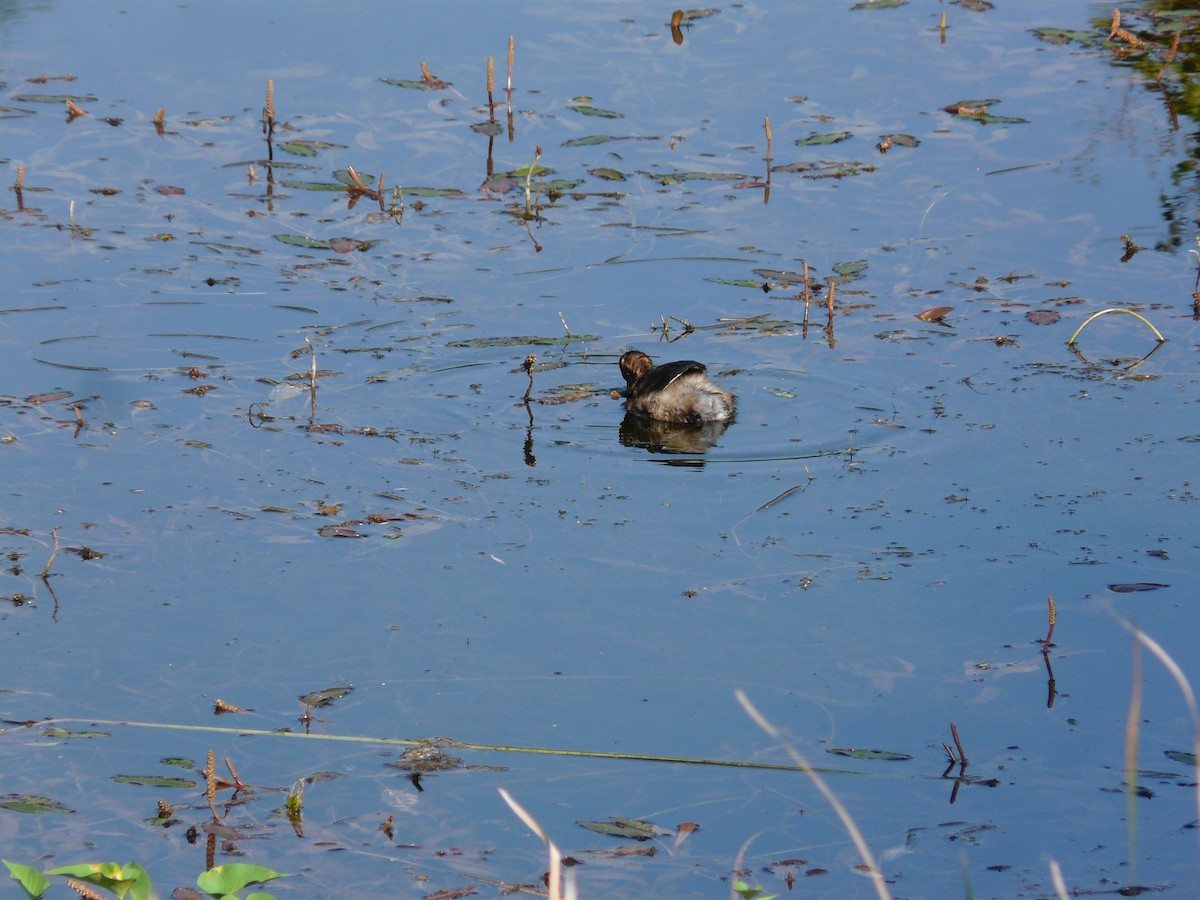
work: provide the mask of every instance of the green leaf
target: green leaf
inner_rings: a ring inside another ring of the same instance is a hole
[[[598,167],[588,170],[589,174],[595,177],[611,181],[622,181],[626,180],[626,175],[618,170],[608,167]]]
[[[211,894],[224,895],[233,894],[250,884],[266,882],[281,877],[288,877],[286,873],[281,873],[265,867],[239,863],[231,863],[215,867],[201,874],[197,879],[196,884],[199,889]]]
[[[655,834],[654,826],[648,822],[641,820],[618,817],[610,817],[607,822],[593,821],[580,821],[576,823],[587,829],[600,834],[643,841],[652,839]]]
[[[10,877],[18,882],[30,896],[35,898],[40,897],[49,887],[49,882],[40,871],[31,867],[4,859],[4,863],[9,869]]]
[[[320,149],[347,149],[346,145],[331,143],[322,141],[296,140],[275,145],[283,152],[302,157],[315,157]]]
[[[163,788],[188,788],[197,787],[196,780],[153,775],[116,775],[111,778],[115,783],[158,787]]]
[[[841,262],[832,267],[837,277],[829,279],[842,284],[861,278],[863,274],[868,267],[868,263],[864,260]]]
[[[886,751],[848,748],[829,748],[826,752],[835,755],[844,756],[856,759],[863,760],[906,761],[912,759],[911,755]]]
[[[301,235],[286,233],[281,234],[276,234],[272,236],[276,240],[287,245],[311,249],[321,249],[326,250],[331,249],[329,240],[316,239]]]
[[[623,114],[613,111],[592,106],[585,104],[572,104],[567,107],[583,115],[588,116],[607,118],[623,118]]]
[[[600,339],[597,335],[584,334],[558,337],[522,336],[483,338],[478,338],[462,341],[452,341],[447,344],[448,347],[480,348],[499,347],[514,347],[530,345],[539,346],[554,346],[565,345],[577,342],[593,342]]]
[[[98,886],[115,893],[122,898],[128,894],[135,900],[149,900],[152,890],[151,880],[148,873],[139,863],[131,862],[122,866],[113,862],[85,863],[64,866],[49,870],[46,874],[59,875],[68,875]]]
[[[813,133],[808,138],[798,139],[794,142],[796,146],[809,146],[828,145],[838,143],[846,140],[852,137],[852,133],[848,131],[838,131],[840,132],[820,133]]]
[[[336,687],[308,693],[299,697],[300,701],[311,707],[319,708],[329,706],[336,700],[341,699],[353,691],[353,686]]]
[[[1197,766],[1197,759],[1195,753],[1180,751],[1168,750],[1163,752],[1167,757],[1182,764],[1193,766]]]
[[[69,100],[75,103],[89,103],[98,101],[97,96],[85,95],[63,95],[41,94],[21,94],[10,98],[17,102],[27,102],[51,104],[61,104]]]
[[[41,814],[59,812],[69,813],[74,811],[55,801],[48,798],[35,795],[9,794],[0,796],[0,808],[23,813]]]
[[[76,739],[102,738],[111,737],[110,733],[95,731],[78,732],[65,729],[55,726],[49,726],[43,732],[43,736],[50,738],[67,739],[75,738]]]

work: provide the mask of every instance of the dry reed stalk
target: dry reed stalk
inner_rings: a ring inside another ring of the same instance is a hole
[[[519,819],[547,845],[549,856],[548,883],[548,900],[573,900],[575,893],[573,879],[567,878],[567,893],[562,892],[563,873],[560,849],[549,838],[536,820],[503,788],[498,788],[502,798]]]
[[[1046,653],[1050,647],[1056,623],[1056,609],[1053,596],[1048,596],[1048,631],[1046,637],[1042,642],[1043,646],[1043,653]]]
[[[859,853],[864,865],[865,872],[871,879],[880,900],[891,900],[891,895],[881,871],[864,837],[846,808],[828,786],[819,773],[800,752],[784,739],[780,731],[758,711],[743,691],[737,690],[735,695],[739,703],[754,722],[769,736],[780,743],[794,763],[803,770],[835,812]]]
[[[515,46],[514,36],[510,34],[508,43],[507,66],[507,90],[509,107],[511,107],[512,81],[514,64]]]
[[[54,547],[52,553],[40,575],[43,580],[47,579],[52,565],[58,553],[60,544],[57,528],[52,528],[52,535],[54,543]]]
[[[489,114],[489,118],[491,122],[495,122],[494,87],[494,58],[490,55],[487,60],[487,68],[486,85],[488,98]]]
[[[219,821],[220,817],[216,809],[215,804],[216,793],[215,756],[214,750],[209,749],[207,755],[207,760],[204,774],[206,782],[206,796],[215,821]]]

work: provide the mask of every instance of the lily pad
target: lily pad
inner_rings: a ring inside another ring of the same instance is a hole
[[[1191,766],[1196,766],[1197,759],[1194,753],[1182,751],[1168,750],[1163,752],[1167,757],[1179,763]]]
[[[1146,592],[1163,589],[1170,587],[1168,584],[1156,583],[1141,582],[1137,583],[1121,583],[1108,585],[1108,590],[1118,593]]]
[[[589,174],[595,177],[611,181],[622,181],[626,180],[626,175],[618,170],[608,167],[598,167],[588,170]]]

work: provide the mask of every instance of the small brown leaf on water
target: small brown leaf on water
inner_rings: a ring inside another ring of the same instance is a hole
[[[157,192],[165,196],[169,196],[184,195],[186,192],[184,188],[176,186],[166,185],[159,185],[155,188]]]
[[[942,322],[945,316],[952,312],[954,308],[949,306],[940,306],[927,309],[916,315],[919,320],[926,322]]]
[[[1025,315],[1026,319],[1033,324],[1041,326],[1054,324],[1060,320],[1061,316],[1058,312],[1051,310],[1030,310]]]

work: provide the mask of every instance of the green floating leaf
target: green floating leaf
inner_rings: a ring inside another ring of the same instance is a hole
[[[796,393],[784,389],[771,387],[773,388],[768,388],[769,392],[778,397],[785,399],[793,399],[796,397]]]
[[[578,821],[577,824],[596,833],[628,839],[643,841],[652,839],[655,835],[655,830],[652,824],[642,820],[617,817],[610,817],[608,821]]]
[[[731,286],[735,286],[750,289],[761,289],[763,284],[759,281],[717,278],[705,278],[704,280],[711,283]]]
[[[69,101],[76,103],[89,103],[98,101],[98,97],[87,95],[20,94],[10,99],[19,102],[26,102],[50,104],[60,104]]]
[[[103,863],[87,863],[64,866],[48,870],[46,874],[71,876],[98,886],[115,893],[122,898],[128,894],[136,900],[149,900],[152,892],[152,884],[148,873],[139,863],[131,862],[123,866],[112,862]]]
[[[589,174],[595,177],[611,181],[622,181],[626,180],[626,175],[618,170],[608,167],[598,167],[588,170]]]
[[[778,270],[767,268],[756,268],[751,271],[766,280],[794,284],[802,284],[804,279],[803,274],[788,270]],[[813,275],[810,269],[810,280]]]
[[[344,185],[336,183],[324,182],[282,181],[280,185],[290,190],[301,190],[325,192],[341,192],[345,190]]]
[[[129,775],[117,775],[112,777],[113,781],[117,783],[150,786],[164,788],[189,788],[196,787],[197,783],[195,780],[152,775],[145,776]]]
[[[456,188],[406,187],[402,189],[405,196],[422,197],[445,197],[455,199],[465,199],[467,196],[464,192]]]
[[[110,733],[97,731],[79,732],[72,731],[55,726],[49,726],[42,732],[45,737],[61,739],[74,739],[105,738],[110,737]]]
[[[830,279],[835,281],[840,284],[847,283],[861,278],[868,267],[868,263],[864,260],[841,262],[832,267],[837,276]]]
[[[357,188],[357,183],[347,169],[338,169],[333,172],[334,178],[344,185],[351,187]],[[371,186],[376,180],[374,176],[367,173],[357,172],[358,178],[365,186]]]
[[[1068,30],[1050,27],[1040,27],[1032,30],[1034,34],[1040,39],[1051,44],[1064,45],[1073,41],[1088,45],[1095,43],[1095,36],[1092,32]]]
[[[902,133],[900,134],[886,134],[880,136],[880,142],[910,148],[915,148],[920,145],[920,140],[911,135]]]
[[[288,877],[287,873],[281,873],[262,866],[238,863],[231,863],[215,867],[202,873],[196,880],[197,887],[202,891],[223,896],[235,893],[250,884],[267,882],[280,877]]]
[[[271,236],[276,240],[287,245],[292,246],[301,247],[307,249],[318,249],[327,250],[331,249],[330,240],[325,240],[312,238],[302,235],[284,233]]]
[[[1108,585],[1109,590],[1118,593],[1125,593],[1144,592],[1164,589],[1171,586],[1167,584],[1157,583],[1140,582],[1138,583],[1120,583]]]
[[[625,117],[621,113],[584,104],[576,104],[572,103],[568,108],[581,114],[587,116],[615,119]]]
[[[29,895],[35,898],[41,897],[50,885],[48,881],[40,871],[31,867],[4,859],[3,863],[9,868],[10,877],[21,885]]]
[[[302,702],[309,706],[317,708],[330,706],[336,700],[341,699],[353,691],[353,686],[331,688],[308,693],[299,697]]]
[[[57,801],[37,795],[17,794],[0,795],[0,809],[7,809],[15,812],[36,814],[55,813],[68,813],[75,812]]]
[[[408,89],[427,90],[438,90],[450,85],[450,83],[438,80],[431,81],[381,78],[380,81],[387,84]]]
[[[561,146],[568,147],[597,146],[608,142],[621,141],[643,141],[660,140],[661,138],[657,136],[620,136],[598,135],[591,135],[583,137],[572,139],[565,141]]]
[[[911,755],[886,751],[848,748],[829,748],[826,752],[831,754],[863,760],[906,761],[912,759]]]
[[[848,131],[838,131],[840,132],[818,133],[813,133],[809,137],[795,140],[795,146],[811,146],[835,144],[846,140],[852,137],[852,133]]]
[[[1167,757],[1182,764],[1193,766],[1197,766],[1197,756],[1193,753],[1181,751],[1168,750],[1163,752]]]
[[[553,170],[547,167],[539,165],[533,166],[526,165],[502,174],[498,177],[505,177],[523,180],[528,177],[535,178],[551,173]]]
[[[327,149],[347,149],[346,145],[332,143],[321,141],[295,140],[276,145],[283,152],[302,157],[315,157],[320,150]]]
[[[860,0],[860,2],[854,4],[851,8],[853,10],[878,9],[886,9],[897,8],[907,4],[910,0]]]
[[[594,342],[600,340],[599,336],[587,334],[556,337],[522,336],[483,338],[479,338],[463,341],[452,341],[447,344],[448,347],[477,348],[514,347],[531,345],[538,346],[557,346],[580,342]]]

